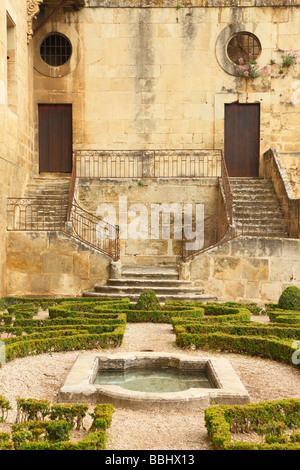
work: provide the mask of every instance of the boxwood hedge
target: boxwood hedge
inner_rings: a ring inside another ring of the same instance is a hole
[[[205,425],[207,429],[208,435],[214,448],[225,450],[300,450],[300,441],[299,434],[292,431],[300,427],[300,399],[284,399],[286,400],[270,401],[241,405],[214,405],[205,409]],[[263,439],[258,439],[258,443],[251,443],[244,441],[233,441],[232,436],[237,433],[242,433],[246,436],[250,432],[255,432]]]

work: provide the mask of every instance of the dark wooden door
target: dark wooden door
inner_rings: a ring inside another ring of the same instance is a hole
[[[225,126],[224,147],[225,159],[229,176],[246,177],[256,177],[259,173],[259,155],[260,133],[260,104],[244,104],[234,103],[232,104],[225,104]]]
[[[40,173],[45,172],[55,172],[70,173],[72,170],[72,105],[68,104],[41,104],[38,106],[39,116],[39,169]]]

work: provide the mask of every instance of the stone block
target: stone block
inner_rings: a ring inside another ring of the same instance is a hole
[[[109,277],[110,271],[109,272],[110,266],[110,260],[107,256],[96,253],[90,253],[90,257],[89,274],[90,278],[97,279],[106,279],[106,281]]]
[[[45,275],[37,274],[33,274],[35,275],[29,275],[28,277],[29,289],[29,293],[35,295],[49,295],[50,291],[50,280],[49,276]]]
[[[232,281],[226,280],[224,283],[225,287],[224,292],[225,295],[235,300],[244,298],[245,296],[245,286],[243,282],[241,281]]]
[[[275,303],[279,301],[278,300],[282,292],[283,288],[283,286],[281,282],[262,282],[261,287],[261,300],[265,301],[266,302],[271,302]]]
[[[236,279],[241,279],[242,271],[242,263],[240,258],[234,257],[215,257],[214,262],[214,277],[218,279],[231,280]]]
[[[41,273],[41,255],[29,252],[23,253],[7,253],[7,270],[20,273],[28,274]]]
[[[43,254],[42,259],[42,272],[45,274],[73,274],[73,257],[68,255],[64,255],[59,253],[50,253],[48,252]]]
[[[81,281],[79,276],[77,276],[66,274],[62,274],[60,275],[52,275],[48,278],[50,278],[50,291],[51,295],[64,296],[71,296],[73,297],[81,295]]]
[[[65,254],[65,253],[76,252],[78,249],[78,243],[74,240],[69,237],[66,236],[57,232],[47,232],[49,252],[50,251],[51,252]]]
[[[268,280],[269,274],[269,264],[268,260],[263,259],[251,258],[246,258],[242,260],[242,278],[245,279],[254,281],[255,280]]]
[[[293,280],[293,262],[290,261],[292,260],[280,259],[271,259],[270,262],[270,281],[272,282],[276,282],[281,281],[288,282]]]
[[[245,296],[246,298],[255,300],[261,298],[261,283],[257,281],[247,281],[246,286]]]
[[[24,252],[39,253],[43,251],[47,248],[47,234],[44,232],[16,232],[12,231],[8,232],[7,243],[7,252]]]
[[[239,257],[255,257],[257,252],[257,238],[247,237],[241,237],[239,238],[231,241],[231,252],[232,256]]]
[[[211,275],[213,271],[213,260],[209,255],[203,254],[202,254],[192,261],[190,269],[191,273],[191,279],[194,280],[198,279],[202,281],[210,279]]]
[[[73,269],[74,275],[77,275],[81,277],[88,277],[89,275],[89,253],[84,251],[82,252],[74,253],[73,256]]]
[[[28,279],[28,275],[23,273],[15,272],[8,271],[6,276],[7,278],[7,295],[16,296],[27,296],[29,291]]]
[[[295,260],[300,259],[300,240],[290,239],[284,239],[282,243],[283,243],[282,257],[285,258]]]
[[[257,241],[257,256],[260,257],[264,258],[269,257],[277,257],[277,258],[282,256],[282,240],[280,239],[268,239],[258,238]]]

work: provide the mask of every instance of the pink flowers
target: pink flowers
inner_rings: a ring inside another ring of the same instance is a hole
[[[236,70],[239,74],[241,76],[247,78],[245,79],[252,78],[256,78],[264,74],[270,75],[270,73],[267,68],[267,66],[262,67],[264,68],[258,69],[257,62],[251,58],[251,54],[250,52],[248,63],[244,65],[237,65]],[[241,58],[237,61],[241,64],[245,61]]]

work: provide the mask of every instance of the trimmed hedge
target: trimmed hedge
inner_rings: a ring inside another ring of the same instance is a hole
[[[79,350],[86,350],[100,348],[118,347],[123,340],[125,326],[118,326],[111,332],[106,332],[99,334],[77,334],[74,336],[66,336],[42,339],[16,342],[6,346],[6,360],[8,361],[18,357],[25,357],[30,354],[40,354],[50,352],[55,352]]]
[[[281,309],[294,310],[299,311],[300,309],[300,288],[299,288],[295,286],[288,286],[282,293],[279,298],[278,303],[278,307]]]
[[[226,334],[219,332],[203,334],[188,334],[184,332],[177,332],[176,345],[183,348],[193,344],[198,348],[207,348],[215,350],[227,351],[263,357],[279,361],[293,365],[292,360],[292,356],[295,350],[292,346],[292,342],[283,339],[255,336],[242,336]]]
[[[97,405],[91,414],[94,418],[92,425],[89,430],[88,435],[82,440],[76,443],[69,440],[69,431],[76,426],[77,431],[84,427],[83,421],[88,409],[88,405],[80,403],[55,404],[51,405],[47,400],[25,399],[17,399],[17,422],[12,427],[11,433],[0,433],[0,450],[105,450],[107,437],[106,430],[111,424],[112,415],[114,410],[112,405]]]
[[[205,425],[207,429],[208,435],[214,448],[226,450],[300,450],[300,444],[297,435],[284,435],[284,430],[296,428],[300,428],[300,399],[286,399],[281,401],[264,402],[242,405],[227,405],[211,406],[205,409]],[[245,433],[253,431],[265,436],[266,443],[249,443],[244,441],[236,442],[231,441],[232,434],[240,432]]]
[[[189,318],[193,317],[197,319],[200,319],[204,317],[204,308],[196,308],[193,310],[180,310],[182,311],[174,310],[169,311],[164,309],[156,311],[134,310],[130,309],[126,312],[127,316],[127,321],[133,323],[142,322],[165,323],[170,323],[174,316],[180,316],[180,318]]]
[[[281,309],[277,307],[272,306],[270,307],[269,307],[267,311],[269,318],[271,322],[282,323],[289,323],[294,324],[299,323],[300,325],[300,311]]]
[[[266,325],[259,323],[245,323],[237,324],[233,323],[229,324],[228,323],[222,324],[204,324],[203,322],[195,323],[189,323],[181,324],[175,322],[174,329],[176,334],[204,334],[217,332],[234,335],[245,336],[262,336],[275,337],[285,339],[289,338],[292,339],[298,339],[300,336],[300,327],[287,327]]]

